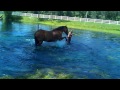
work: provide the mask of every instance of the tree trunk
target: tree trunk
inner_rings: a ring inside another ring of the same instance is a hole
[[[3,22],[8,22],[12,20],[12,11],[4,11]]]

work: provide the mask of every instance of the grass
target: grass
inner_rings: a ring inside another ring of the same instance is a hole
[[[15,78],[8,75],[6,75],[2,77],[0,77],[0,79],[73,79],[74,78],[73,75],[62,73],[55,73],[55,71],[51,69],[46,69],[48,70],[35,70],[37,71],[33,74],[27,74],[23,76],[19,77],[15,77]]]
[[[43,69],[37,69],[34,73],[30,74],[25,74],[27,75],[17,77],[13,77],[9,75],[6,75],[2,77],[0,77],[0,79],[90,79],[86,76],[82,76],[81,74],[81,77],[79,77],[75,75],[68,73],[70,74],[68,74],[64,72],[60,72],[59,70],[59,72],[53,69],[49,69],[45,68]]]
[[[50,69],[46,71],[46,72],[38,70],[34,73],[36,74],[31,74],[27,75],[27,78],[25,79],[72,79],[74,77],[72,75],[63,73],[56,73],[52,70]]]
[[[18,20],[19,22],[26,23],[39,24],[37,23],[42,24],[44,24],[54,26],[64,26],[65,25],[69,27],[70,28],[75,29],[86,30],[99,32],[103,32],[107,33],[116,34],[120,35],[120,25],[108,24],[96,23],[90,22],[86,22],[72,21],[59,20],[45,19],[40,19],[38,20],[37,18],[27,17],[20,17],[22,18]],[[17,17],[19,17],[18,15]]]
[[[0,77],[0,79],[14,79],[12,76],[6,75],[2,77]]]
[[[61,20],[61,22],[57,20],[52,21],[48,20],[41,22],[41,24],[45,24],[59,26],[65,25],[69,27],[69,28],[73,28],[83,30],[87,30],[99,32],[103,32],[107,33],[118,34],[120,35],[120,25],[105,24],[97,23],[87,22],[83,22],[71,21],[67,22],[69,21],[65,22],[62,22]]]

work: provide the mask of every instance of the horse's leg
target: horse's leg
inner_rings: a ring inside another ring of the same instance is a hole
[[[42,45],[43,41],[38,41],[40,42],[36,45],[41,46],[41,43]]]
[[[34,36],[35,42],[35,46],[37,46],[39,42],[37,38],[35,37]]]
[[[34,40],[35,38],[35,46],[40,46],[41,45],[43,41],[42,41],[39,39],[35,37]]]
[[[40,46],[43,42],[43,40],[39,38],[38,39],[38,43],[39,41],[38,46]]]

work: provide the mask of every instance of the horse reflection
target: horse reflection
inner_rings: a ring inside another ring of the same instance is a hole
[[[59,27],[54,29],[50,31],[48,31],[41,29],[36,31],[34,35],[35,43],[36,46],[40,46],[41,45],[43,41],[50,42],[54,42],[58,40],[63,40],[65,38],[66,40],[66,37],[62,37],[62,33],[64,32],[67,36],[68,34],[68,30],[67,26],[61,26]]]

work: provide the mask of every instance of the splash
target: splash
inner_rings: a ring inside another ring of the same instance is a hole
[[[66,45],[66,41],[62,40],[63,41],[58,41],[56,42],[56,46],[60,47],[61,48],[65,46]]]

